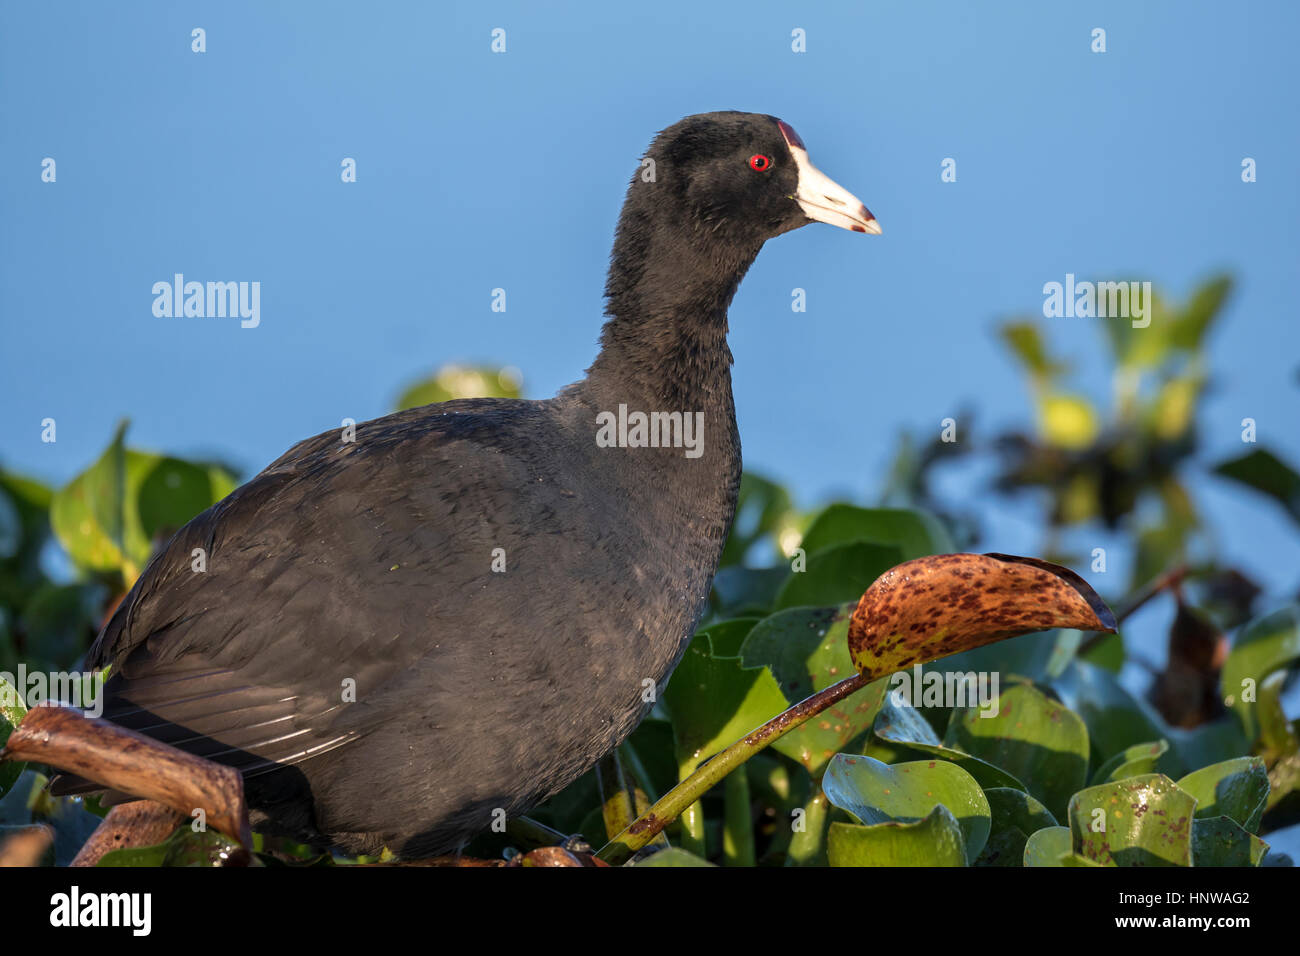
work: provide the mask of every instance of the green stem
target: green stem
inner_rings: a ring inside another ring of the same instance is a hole
[[[803,807],[802,828],[794,831],[786,857],[786,866],[818,866],[826,864],[825,847],[825,837],[829,813],[829,803],[822,790],[818,781],[814,781],[809,798]],[[794,821],[789,821],[792,827]]]
[[[598,857],[611,864],[621,864],[696,802],[713,786],[756,753],[795,728],[870,683],[872,677],[856,674],[811,696],[778,715],[739,741],[715,755],[662,798],[621,833],[600,850]],[[683,832],[688,832],[687,819],[683,817]]]
[[[724,808],[723,854],[725,865],[751,867],[755,865],[755,848],[750,789],[746,768],[742,766],[739,770],[727,776],[724,783]]]

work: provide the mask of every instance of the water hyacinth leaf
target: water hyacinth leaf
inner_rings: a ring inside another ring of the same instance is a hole
[[[1069,708],[1083,719],[1088,731],[1091,757],[1095,764],[1103,763],[1130,746],[1170,736],[1163,723],[1145,704],[1132,696],[1118,682],[1114,673],[1076,658],[1051,686]]]
[[[756,623],[754,619],[739,619],[713,625],[698,632],[692,641],[664,691],[663,702],[673,726],[675,747],[681,773],[688,773],[700,763],[786,708],[786,701],[771,673],[764,669],[743,669],[738,654],[743,640]]]
[[[1254,740],[1259,732],[1259,722],[1254,712],[1254,704],[1259,684],[1273,672],[1288,666],[1300,659],[1300,605],[1290,605],[1253,621],[1238,635],[1222,669],[1221,688],[1226,703],[1238,716],[1249,739]]]
[[[1062,858],[1072,852],[1070,828],[1062,826],[1054,826],[1037,830],[1029,836],[1024,849],[1023,865],[1027,867],[1062,867]]]
[[[1073,851],[1089,860],[1106,865],[1131,866],[1191,866],[1191,832],[1196,800],[1163,774],[1148,774],[1081,790],[1070,801],[1068,817]]]
[[[628,866],[641,867],[714,867],[716,865],[679,847],[669,847],[640,860],[631,862]]]
[[[63,670],[71,667],[97,629],[103,594],[101,585],[89,583],[61,585],[46,584],[38,588],[26,601],[19,619],[26,634],[25,657],[29,670]]]
[[[733,565],[720,568],[714,579],[711,600],[714,613],[727,618],[766,615],[775,603],[777,594],[789,576],[789,569],[784,566],[756,569]]]
[[[936,805],[925,817],[914,822],[887,821],[870,825],[856,825],[839,822],[832,823],[827,837],[827,856],[831,867],[872,867],[891,866],[932,867],[936,866],[959,867],[967,864],[967,847],[962,829],[953,814],[943,805]]]
[[[846,639],[848,624],[854,605],[850,603],[836,607],[787,609],[760,621],[747,635],[739,652],[743,668],[766,668],[775,679],[786,703],[765,716],[770,716],[853,674]],[[884,679],[852,694],[774,742],[773,748],[800,763],[816,778],[831,758],[870,730],[886,690]]]
[[[1028,835],[1057,825],[1057,821],[1041,803],[1019,789],[996,787],[984,790],[991,812],[991,835],[975,864],[986,866],[1023,866],[1024,851],[1028,841]]]
[[[896,546],[901,552],[900,561],[949,552],[954,547],[951,537],[941,522],[931,514],[917,509],[864,508],[844,503],[835,503],[827,507],[816,516],[799,544],[809,556],[832,545],[861,542]]]
[[[746,470],[742,475],[733,525],[723,551],[721,566],[741,565],[753,547],[763,538],[777,535],[783,524],[792,520],[794,508],[789,493],[780,485]]]
[[[124,447],[125,423],[99,460],[56,494],[52,500],[50,518],[53,530],[76,564],[93,571],[120,571],[129,585],[150,558],[155,544],[230,492],[236,485],[234,476],[220,467],[196,464],[174,458]]]
[[[1089,585],[1071,570],[1037,559],[997,554],[947,554],[908,561],[886,572],[865,591],[849,625],[849,645],[856,668],[866,676],[882,676],[919,663],[923,663],[1020,634],[1056,627],[1071,627],[1089,631],[1114,631],[1114,616]]]
[[[89,570],[107,572],[121,569],[125,563],[124,524],[123,510],[126,491],[126,450],[124,444],[126,423],[121,423],[108,447],[98,460],[55,494],[51,502],[50,517],[51,525],[58,539],[75,563]]]
[[[944,745],[924,716],[896,691],[888,691],[872,728],[876,737],[889,744],[896,744],[955,763],[970,774],[984,788],[1011,788],[1024,791],[1024,786],[1017,778],[998,767],[970,754]]]
[[[1194,819],[1192,832],[1193,860],[1195,866],[1258,866],[1268,852],[1269,845],[1225,815],[1201,819],[1199,815]]]
[[[1155,772],[1162,757],[1169,752],[1170,747],[1167,740],[1162,740],[1134,745],[1115,755],[1099,767],[1093,775],[1091,783],[1095,785]]]
[[[996,714],[975,707],[954,712],[944,739],[945,745],[968,752],[1012,774],[1059,819],[1063,819],[1071,795],[1085,784],[1089,757],[1089,733],[1080,717],[1030,684],[1016,684],[1000,693]]]
[[[860,542],[852,542],[830,546],[813,553],[807,559],[806,569],[790,573],[777,595],[773,606],[775,610],[796,607],[822,607],[855,600],[882,574],[902,560],[901,552],[897,547]]]
[[[1032,796],[1018,789],[1006,788],[989,788],[984,791],[990,807],[993,829],[997,829],[1014,826],[1029,835],[1043,828],[1057,827],[1058,821],[1044,805]]]
[[[1250,755],[1203,767],[1178,780],[1178,786],[1197,800],[1195,816],[1199,819],[1226,816],[1251,833],[1257,830],[1267,802],[1270,787],[1268,774],[1263,759]]]
[[[139,567],[147,563],[156,544],[165,540],[179,528],[233,490],[235,483],[233,476],[218,467],[199,465],[176,458],[128,449],[126,456],[126,496],[124,504],[124,541],[128,555]]]
[[[821,786],[831,804],[850,813],[864,824],[911,823],[924,819],[939,805],[946,806],[961,827],[968,862],[976,858],[987,840],[991,826],[989,803],[982,790],[971,775],[956,765],[943,761],[919,761],[888,765],[868,757],[837,753],[827,769]]]

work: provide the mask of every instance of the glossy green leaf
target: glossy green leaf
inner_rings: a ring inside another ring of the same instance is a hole
[[[1258,695],[1258,685],[1274,671],[1293,665],[1300,657],[1300,605],[1290,605],[1253,621],[1237,636],[1222,669],[1221,686],[1225,701],[1238,716],[1249,739],[1254,740],[1260,731],[1259,722],[1254,712],[1254,705]]]
[[[791,520],[794,508],[789,493],[780,485],[747,470],[742,475],[735,516],[721,559],[721,566],[740,565],[759,541],[767,537],[776,538],[783,524]]]
[[[1063,818],[1070,796],[1085,783],[1089,756],[1089,736],[1082,719],[1061,704],[1052,700],[1030,684],[1016,684],[1002,691],[995,716],[981,716],[990,712],[976,708],[968,708],[954,713],[944,738],[945,745],[970,753],[1010,773],[1018,780],[1059,819]]]
[[[864,508],[843,503],[837,503],[828,506],[817,515],[799,544],[809,556],[830,546],[859,542],[893,546],[899,548],[900,556],[894,563],[934,554],[950,553],[955,548],[950,535],[938,519],[924,511],[908,509]]]
[[[996,787],[984,790],[991,812],[991,835],[975,864],[987,866],[1022,866],[1028,835],[1057,825],[1057,821],[1043,805],[1020,789]]]
[[[658,851],[644,859],[627,864],[634,867],[715,867],[715,864],[676,846]]]
[[[1073,851],[1091,861],[1107,865],[1130,866],[1191,866],[1191,826],[1196,804],[1195,799],[1162,774],[1147,774],[1080,790],[1070,801],[1068,814]]]
[[[1178,781],[1178,786],[1198,801],[1195,815],[1198,819],[1226,816],[1250,832],[1257,832],[1269,793],[1269,778],[1263,760],[1254,756],[1246,756],[1204,767],[1185,776]]]
[[[945,746],[924,716],[897,691],[893,690],[886,693],[884,702],[876,718],[873,731],[877,738],[890,744],[896,744],[952,762],[963,768],[984,788],[1012,788],[1024,791],[1024,786],[1017,778],[996,766],[960,750]]]
[[[1162,740],[1134,745],[1115,755],[1099,767],[1093,774],[1091,783],[1095,785],[1156,772],[1161,759],[1170,749],[1168,741]]]
[[[772,568],[753,569],[736,565],[721,567],[714,579],[711,599],[714,613],[725,618],[756,616],[769,614],[775,603],[777,595],[790,575],[790,569],[783,565]]]
[[[759,622],[746,636],[739,655],[745,668],[765,667],[773,675],[785,701],[774,713],[854,674],[846,639],[848,623],[855,604],[850,603],[836,607],[796,608],[779,612]],[[819,776],[829,759],[870,730],[884,695],[886,680],[880,680],[856,692],[772,743],[773,748],[799,762],[815,777]]]
[[[975,779],[963,769],[944,760],[919,761],[888,765],[868,757],[837,753],[827,769],[821,786],[831,804],[850,813],[864,824],[915,822],[926,818],[937,805],[944,805],[960,824],[966,851],[966,860],[975,860],[986,841],[991,827],[989,803]]]
[[[1051,686],[1069,708],[1083,719],[1088,731],[1091,758],[1097,766],[1133,745],[1169,737],[1168,733],[1157,715],[1143,702],[1136,699],[1120,685],[1113,673],[1077,658]]]
[[[1199,812],[1193,822],[1192,838],[1194,866],[1259,866],[1270,846],[1227,816],[1201,818]]]
[[[791,571],[772,605],[774,610],[796,607],[823,607],[857,600],[878,577],[902,560],[900,550],[896,547],[854,542],[827,547],[809,555],[805,571]]]
[[[1072,852],[1070,828],[1062,826],[1052,826],[1040,829],[1030,834],[1024,849],[1023,865],[1027,867],[1062,867],[1062,858]]]
[[[936,805],[924,818],[911,822],[886,821],[870,825],[856,825],[838,822],[831,824],[827,840],[827,854],[830,865],[837,867],[930,867],[937,866],[958,867],[966,865],[967,846],[960,823],[944,805]]]
[[[746,670],[741,665],[739,649],[756,620],[740,619],[713,625],[699,632],[692,641],[664,691],[663,702],[672,722],[678,763],[683,774],[786,708],[786,701],[770,672],[764,669]]]
[[[126,489],[126,452],[124,441],[126,426],[124,422],[118,428],[109,446],[97,461],[54,495],[51,505],[50,518],[53,530],[74,562],[85,568],[96,571],[113,571],[122,569],[127,562],[124,538],[124,509]]]

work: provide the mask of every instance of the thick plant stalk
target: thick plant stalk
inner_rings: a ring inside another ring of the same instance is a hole
[[[725,866],[755,866],[755,847],[751,814],[751,799],[747,770],[743,767],[725,778],[724,787],[725,808],[723,838],[723,855]]]
[[[698,800],[714,785],[760,750],[831,706],[869,684],[875,677],[856,674],[809,697],[773,718],[734,744],[715,755],[656,803],[645,813],[597,853],[598,858],[612,864],[620,864],[648,843],[672,821]]]
[[[818,781],[814,781],[809,797],[804,806],[803,829],[794,833],[787,852],[786,866],[819,866],[826,864],[826,848],[825,844],[829,815],[829,802],[822,790]]]
[[[251,834],[241,775],[236,770],[193,755],[101,719],[84,717],[79,711],[63,707],[43,706],[30,709],[0,752],[0,759],[44,763],[133,796],[155,801],[188,818],[202,808],[207,825],[240,842],[246,848],[251,846]]]

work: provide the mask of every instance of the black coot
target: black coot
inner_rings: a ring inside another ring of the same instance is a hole
[[[446,851],[491,825],[495,814],[517,815],[569,784],[628,735],[646,711],[645,690],[666,681],[700,618],[734,510],[741,467],[726,340],[728,304],[764,241],[816,219],[871,234],[880,231],[864,204],[815,169],[793,128],[768,115],[722,112],[687,117],[658,135],[633,177],[618,226],[606,290],[608,305],[600,352],[585,378],[547,401],[463,400],[417,408],[360,424],[351,443],[333,430],[301,442],[242,487],[183,527],[150,564],[94,644],[89,663],[113,668],[105,689],[105,717],[243,771],[256,826],[364,853],[387,846],[406,857]],[[193,552],[207,554],[207,571],[192,571]]]

